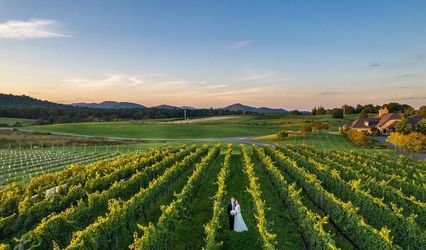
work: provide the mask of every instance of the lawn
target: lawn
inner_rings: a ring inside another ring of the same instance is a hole
[[[15,127],[28,126],[32,125],[35,120],[31,119],[20,118],[16,118],[0,117],[0,127],[10,127],[14,126]]]
[[[42,126],[32,126],[32,130],[81,135],[104,137],[137,138],[168,139],[184,139],[207,138],[242,137],[253,137],[274,134],[281,130],[288,130],[297,131],[303,125],[315,120],[325,121],[329,123],[330,131],[337,131],[339,126],[346,123],[356,117],[349,116],[343,119],[333,119],[329,115],[319,116],[269,115],[248,115],[233,117],[229,119],[214,119],[184,124],[164,122],[142,121],[97,122],[93,123],[79,123],[57,124]]]

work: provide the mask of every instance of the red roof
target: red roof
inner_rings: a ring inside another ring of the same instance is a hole
[[[390,121],[393,120],[395,121],[400,120],[400,116],[398,114],[392,113],[387,113],[380,116],[382,117],[376,118],[360,118],[352,122],[347,124],[346,126],[353,128],[360,129],[366,129],[374,127],[376,127],[380,128]],[[366,125],[366,122],[368,122],[368,125]]]
[[[379,120],[377,124],[377,127],[381,127],[387,123],[388,121],[393,120],[400,120],[400,116],[398,114],[394,113],[386,113],[379,117]]]

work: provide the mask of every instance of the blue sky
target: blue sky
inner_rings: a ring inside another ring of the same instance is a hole
[[[346,104],[369,103],[380,104],[392,101],[404,102],[417,107],[426,103],[426,1],[420,1],[254,1],[47,1],[0,1],[0,92],[23,94],[65,103],[104,100],[132,101],[147,105],[170,104],[203,107],[218,107],[237,102],[258,106],[268,106],[292,109],[308,109],[319,104],[329,108]]]

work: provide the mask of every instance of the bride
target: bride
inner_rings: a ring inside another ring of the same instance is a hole
[[[235,203],[236,204],[235,209],[236,215],[235,213],[234,220],[234,231],[239,232],[248,231],[248,229],[243,219],[241,212],[241,209],[238,200],[236,200]]]

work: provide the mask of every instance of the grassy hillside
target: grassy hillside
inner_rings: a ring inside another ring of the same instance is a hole
[[[27,126],[32,125],[35,120],[31,119],[20,118],[16,118],[0,117],[0,127],[7,126],[5,127],[16,126]]]
[[[95,136],[106,137],[145,138],[158,138],[181,139],[204,138],[241,137],[245,137],[260,136],[274,134],[281,130],[298,130],[304,124],[309,123],[314,120],[319,120],[328,122],[330,127],[330,131],[337,131],[339,126],[351,120],[356,117],[347,117],[344,119],[333,119],[329,116],[303,116],[281,115],[248,115],[246,116],[238,116],[228,119],[220,119],[202,120],[188,124],[153,122],[130,121],[114,122],[88,123],[81,123],[59,124],[32,127],[34,130]]]

